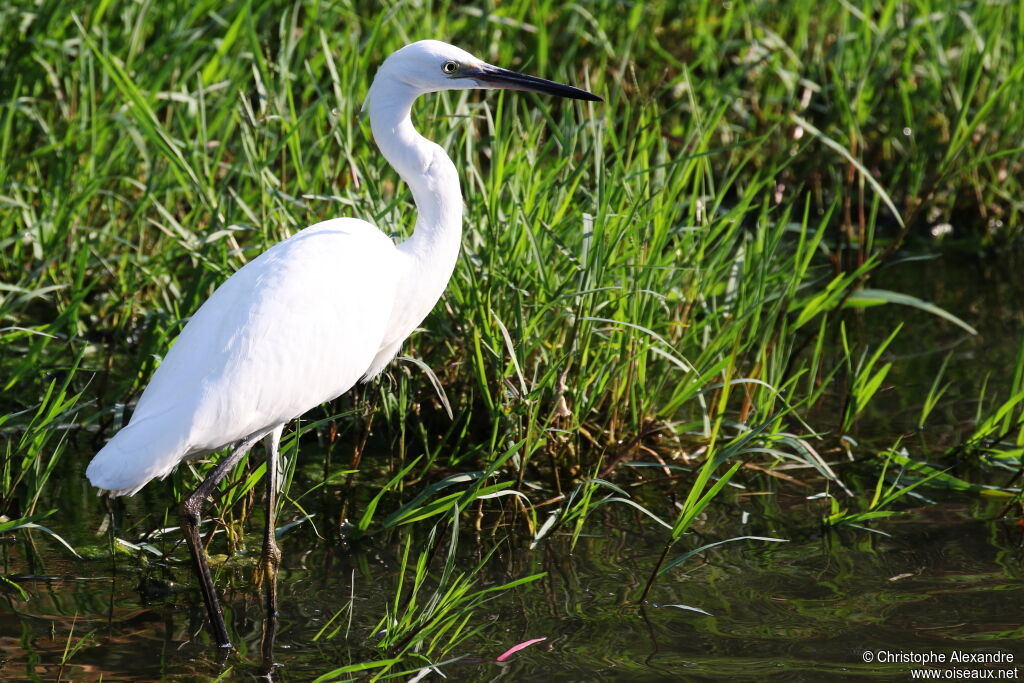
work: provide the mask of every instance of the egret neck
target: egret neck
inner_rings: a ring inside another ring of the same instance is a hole
[[[413,235],[397,246],[398,250],[408,258],[408,269],[403,274],[389,330],[385,345],[405,338],[427,315],[443,293],[454,269],[461,243],[463,206],[460,182],[456,168],[444,150],[418,133],[411,122],[411,108],[420,91],[394,78],[384,78],[378,73],[366,99],[374,139],[386,159],[411,189],[418,213]]]

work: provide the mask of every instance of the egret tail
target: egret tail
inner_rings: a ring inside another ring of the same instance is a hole
[[[116,433],[112,439],[100,450],[89,464],[86,474],[91,484],[114,495],[132,495],[153,479],[166,477],[181,461],[186,448],[187,435],[166,429],[166,425],[175,423],[164,412],[131,423]]]

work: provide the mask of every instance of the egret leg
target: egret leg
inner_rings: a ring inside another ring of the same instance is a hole
[[[277,627],[277,575],[281,560],[281,554],[276,542],[275,525],[279,469],[279,446],[283,429],[283,425],[276,428],[264,438],[267,461],[265,477],[267,483],[266,494],[266,522],[261,563],[266,592],[266,614],[261,645],[264,674],[270,674],[273,667],[273,650]]]
[[[191,554],[215,638],[219,646],[225,648],[231,647],[222,612],[198,529],[203,509],[207,499],[230,469],[234,467],[247,453],[256,441],[266,436],[267,431],[261,431],[243,440],[228,457],[221,461],[195,491],[182,502],[180,510],[183,531]]]

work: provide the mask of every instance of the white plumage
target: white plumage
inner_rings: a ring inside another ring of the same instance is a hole
[[[86,473],[93,485],[119,494],[132,494],[152,479],[168,475],[179,462],[227,446],[263,429],[286,422],[350,389],[362,376],[376,374],[395,353],[385,340],[408,335],[400,319],[389,327],[399,273],[410,268],[410,258],[370,223],[345,218],[326,221],[305,229],[263,253],[232,276],[193,315],[158,368],[139,401],[130,422],[95,456]]]

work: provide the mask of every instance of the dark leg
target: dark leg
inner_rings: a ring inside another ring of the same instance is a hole
[[[279,426],[264,438],[264,443],[267,459],[265,478],[267,483],[266,492],[266,521],[261,566],[266,592],[266,615],[261,646],[263,662],[263,675],[271,674],[273,667],[273,650],[277,626],[277,574],[281,559],[281,554],[276,542],[275,525],[279,470],[279,447],[283,426]]]
[[[264,430],[249,437],[239,444],[231,454],[217,465],[213,471],[190,496],[183,501],[180,511],[183,531],[200,581],[200,586],[207,609],[211,626],[219,646],[226,648],[231,647],[226,628],[204,549],[202,545],[198,530],[202,512],[208,498],[230,469],[240,461],[257,441],[267,434]]]

